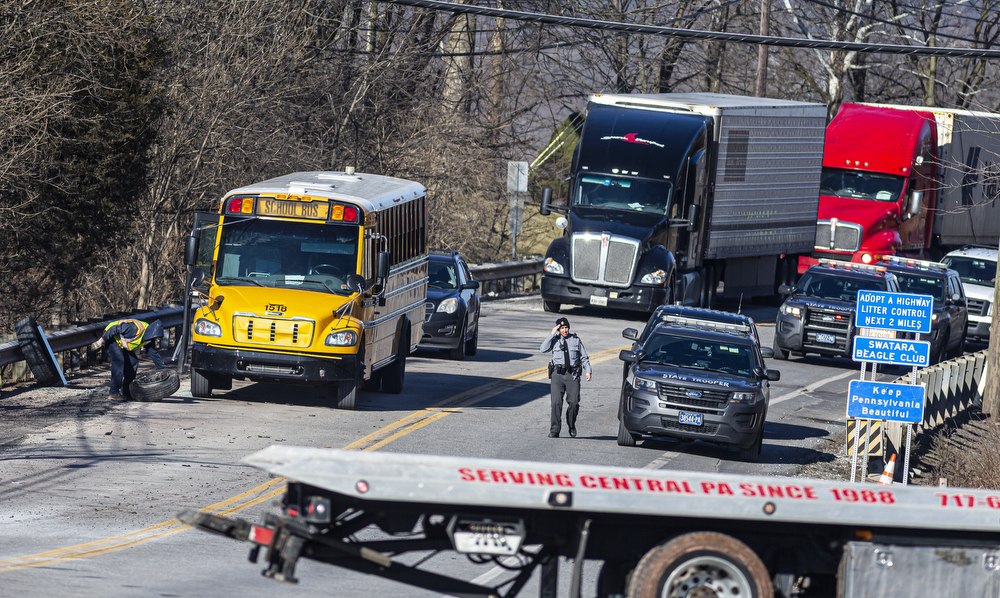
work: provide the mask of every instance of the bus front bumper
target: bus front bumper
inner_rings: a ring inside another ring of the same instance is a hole
[[[200,343],[195,343],[192,352],[191,369],[258,382],[286,382],[308,384],[353,380],[358,363],[357,355],[349,355],[326,357],[291,355],[214,347]]]

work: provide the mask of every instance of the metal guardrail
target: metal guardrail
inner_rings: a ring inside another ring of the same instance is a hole
[[[183,307],[172,307],[150,311],[124,312],[109,319],[51,333],[45,335],[54,354],[85,347],[98,339],[109,322],[124,318],[131,318],[149,322],[157,319],[161,320],[165,329],[180,326],[183,322]],[[543,257],[535,259],[504,263],[470,266],[470,270],[476,280],[491,281],[532,275],[542,272]],[[0,366],[6,365],[24,360],[24,356],[17,341],[0,344]]]
[[[468,267],[475,280],[484,281],[491,281],[533,275],[542,272],[543,266],[544,258],[534,258],[534,259],[512,262],[472,266]]]
[[[117,319],[130,318],[150,322],[157,319],[161,321],[165,329],[172,328],[182,325],[183,321],[183,307],[170,307],[152,311],[141,311],[133,313],[123,313],[107,320],[87,324],[79,327],[62,330],[45,335],[54,354],[84,347],[96,341],[100,337],[108,323]],[[0,345],[0,366],[25,360],[17,340]]]

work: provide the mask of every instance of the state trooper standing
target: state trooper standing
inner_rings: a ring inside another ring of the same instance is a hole
[[[579,409],[580,391],[580,377],[584,373],[587,381],[591,381],[592,373],[589,358],[582,342],[576,334],[571,334],[568,320],[564,317],[558,319],[549,336],[542,342],[540,349],[542,353],[552,352],[552,359],[549,366],[551,385],[550,439],[560,436],[563,395],[565,394],[567,406],[566,416],[570,437],[577,437],[576,422]]]

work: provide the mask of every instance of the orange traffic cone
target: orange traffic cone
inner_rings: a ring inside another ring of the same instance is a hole
[[[879,485],[891,485],[893,482],[893,478],[896,456],[897,455],[893,454],[886,466],[878,482]]]

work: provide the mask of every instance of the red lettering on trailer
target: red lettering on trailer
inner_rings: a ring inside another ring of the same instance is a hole
[[[491,481],[486,470],[478,469],[480,470],[476,470],[477,476],[479,481],[487,482]]]
[[[462,481],[475,481],[475,477],[470,469],[466,468],[461,468],[457,471],[459,471],[460,477]]]
[[[501,483],[507,483],[506,474],[502,471],[492,470],[491,473],[493,481]]]
[[[614,489],[620,489],[629,490],[631,489],[629,483],[628,479],[624,478],[612,478],[613,483],[614,485]]]
[[[659,492],[665,491],[664,490],[663,486],[659,480],[649,479],[647,481],[647,485],[650,491]]]
[[[810,486],[802,487],[796,485],[776,486],[744,483],[740,484],[741,494],[747,497],[776,498],[806,499],[815,500],[819,499],[814,488]]]
[[[726,483],[701,482],[701,486],[703,494],[712,494],[713,492],[720,495],[734,495],[734,493],[730,486]]]
[[[696,494],[690,487],[688,481],[681,481],[680,486],[676,481],[672,480],[666,480],[666,492],[674,492],[692,494]]]
[[[559,486],[570,487],[574,486],[569,476],[565,474],[558,474],[556,477],[556,481]]]
[[[512,481],[517,484],[524,484],[525,476],[524,472],[508,472]]]

